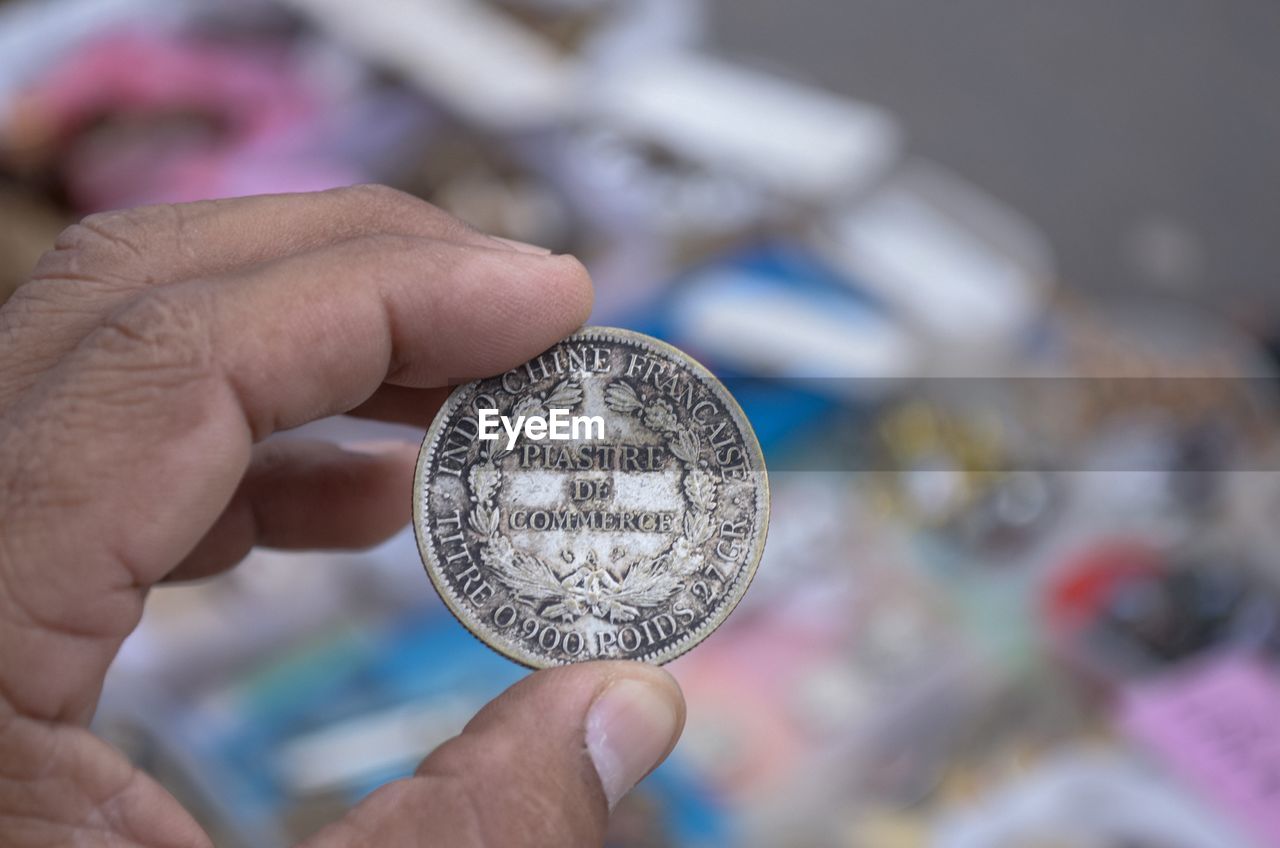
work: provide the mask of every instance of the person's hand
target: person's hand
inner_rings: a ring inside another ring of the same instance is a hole
[[[385,188],[361,187],[317,194],[251,198],[101,214],[67,230],[0,313],[0,845],[206,846],[210,840],[170,795],[87,730],[107,667],[140,616],[148,588],[162,580],[212,574],[239,561],[253,545],[293,548],[368,546],[395,532],[408,518],[414,450],[368,455],[321,443],[263,439],[272,433],[341,411],[425,425],[444,397],[446,383],[512,368],[576,329],[590,312],[591,282],[578,261],[481,235],[423,202]],[[310,840],[313,845],[563,846],[601,843],[610,807],[669,752],[684,722],[684,703],[672,678],[651,666],[615,662],[584,664],[531,674],[485,708],[460,735],[431,753],[413,777],[387,785]]]

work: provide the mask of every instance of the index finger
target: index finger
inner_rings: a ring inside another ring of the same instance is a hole
[[[255,438],[357,405],[389,378],[398,385],[424,387],[505,370],[539,353],[583,323],[590,309],[590,282],[577,260],[408,237],[365,236],[278,260],[225,279],[187,281],[150,290],[105,320],[0,423],[0,579],[0,693],[17,693],[20,709],[46,717],[87,717],[108,662],[137,620],[145,591],[193,547],[233,495]],[[57,670],[23,676],[22,667]]]
[[[27,285],[20,287],[0,317],[0,371],[0,404],[22,393],[37,375],[72,349],[97,325],[103,315],[151,288],[193,278],[208,278],[365,235],[403,235],[502,250],[539,250],[487,236],[425,201],[382,185],[359,185],[308,194],[266,195],[140,207],[94,214],[65,230],[38,263]]]

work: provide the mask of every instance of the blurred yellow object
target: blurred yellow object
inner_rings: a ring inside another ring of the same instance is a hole
[[[998,418],[988,416],[977,416],[943,408],[928,400],[916,398],[885,414],[877,429],[891,472],[881,479],[889,502],[895,504],[900,514],[930,526],[944,525],[973,502],[999,478],[1004,457],[1005,438]]]

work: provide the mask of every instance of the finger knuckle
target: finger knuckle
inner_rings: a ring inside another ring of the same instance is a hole
[[[27,282],[18,291],[28,290],[38,287],[31,284],[54,280],[70,280],[80,282],[96,282],[100,273],[107,270],[107,254],[115,252],[115,248],[101,239],[99,235],[81,222],[65,228],[56,238],[52,249],[45,252],[38,258]]]
[[[65,277],[79,278],[106,275],[145,278],[159,248],[169,249],[180,238],[182,215],[178,206],[164,204],[95,213],[68,227],[55,239],[54,248],[37,263],[34,278]]]
[[[64,312],[70,299],[66,296],[70,284],[61,276],[42,277],[34,273],[31,278],[19,285],[0,308],[0,325],[16,326],[20,325],[29,326],[45,321]]]
[[[89,215],[65,231],[55,243],[55,247],[83,250],[87,248],[116,252],[131,256],[141,255],[147,232],[155,227],[158,221],[166,217],[160,212],[166,207],[141,207],[133,209],[102,212]]]
[[[178,288],[161,288],[146,293],[107,315],[90,339],[94,349],[132,367],[139,367],[155,372],[166,372],[186,379],[206,375],[212,370],[213,356],[207,304],[202,297]]]
[[[17,291],[30,290],[33,282],[51,279],[62,279],[80,274],[79,251],[64,247],[51,249],[41,254],[33,268],[28,281],[19,287]],[[64,241],[71,227],[58,236],[58,242]]]

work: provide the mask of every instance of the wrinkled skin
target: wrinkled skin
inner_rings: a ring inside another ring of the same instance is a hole
[[[359,454],[325,443],[264,437],[320,417],[343,412],[422,425],[429,421],[453,381],[500,372],[540,352],[582,324],[591,308],[591,281],[578,261],[488,238],[419,200],[376,186],[328,192],[153,207],[96,215],[65,231],[0,314],[0,845],[207,846],[210,840],[177,801],[87,728],[111,658],[139,620],[149,587],[161,581],[210,575],[236,564],[254,544],[283,548],[361,547],[379,542],[407,522],[414,449]],[[582,740],[586,710],[598,695],[617,680],[639,680],[667,693],[683,721],[683,705],[672,679],[656,669],[630,663],[591,663],[530,675],[481,711],[462,734],[430,754],[413,777],[387,785],[307,843],[317,845],[589,845],[601,843],[608,815],[605,793]]]

